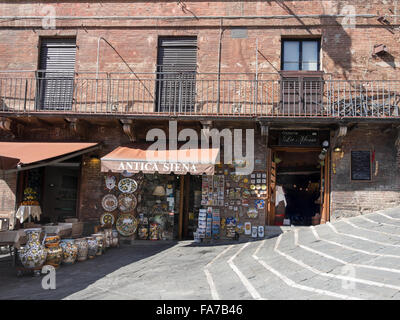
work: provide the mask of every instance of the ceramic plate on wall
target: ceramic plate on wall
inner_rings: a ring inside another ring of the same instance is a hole
[[[118,206],[118,200],[116,196],[112,194],[108,194],[104,196],[102,200],[102,205],[103,209],[109,212],[114,211]]]
[[[130,214],[124,214],[120,215],[118,219],[117,218],[116,227],[117,231],[123,236],[129,236],[133,235],[136,231],[138,223],[137,219],[132,215]]]
[[[130,212],[134,210],[137,204],[137,200],[135,196],[132,194],[121,194],[118,198],[118,207],[121,212]]]
[[[100,220],[101,225],[113,225],[115,221],[114,215],[108,212],[101,215]]]
[[[138,186],[137,182],[133,179],[129,178],[123,178],[125,179],[121,179],[118,184],[118,188],[121,192],[126,193],[132,193],[136,191]]]

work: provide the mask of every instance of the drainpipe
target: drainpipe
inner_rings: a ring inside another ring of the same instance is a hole
[[[97,102],[98,86],[99,72],[99,68],[100,50],[100,41],[102,40],[107,41],[102,37],[100,36],[98,39],[97,50],[97,54],[96,71],[96,82],[95,99],[95,111],[97,111]]]
[[[253,113],[256,114],[256,112],[258,105],[258,37],[256,40],[256,51],[255,64],[256,62],[255,71],[255,84],[254,95],[255,93],[254,102],[254,106]]]
[[[220,32],[219,39],[218,58],[218,74],[217,91],[218,89],[217,96],[217,112],[219,115],[220,109],[220,86],[221,68],[221,54],[222,44],[223,26],[223,21],[221,18],[220,23]]]

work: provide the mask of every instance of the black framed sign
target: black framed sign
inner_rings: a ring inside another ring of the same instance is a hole
[[[351,151],[351,180],[360,181],[370,181],[372,177],[371,151]]]
[[[279,135],[279,142],[278,142],[280,146],[319,146],[319,135],[318,131],[293,131],[289,130],[291,131],[281,131]]]

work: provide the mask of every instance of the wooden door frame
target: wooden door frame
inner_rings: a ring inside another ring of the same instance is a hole
[[[321,175],[320,179],[320,183],[322,183],[324,177],[324,197],[322,200],[322,212],[320,212],[321,216],[321,225],[329,221],[330,221],[330,167],[331,163],[330,158],[330,151],[326,152],[325,165],[320,171],[323,172],[324,176]],[[269,155],[268,153],[267,165],[268,181],[270,186],[271,168],[273,160],[272,157],[275,152],[280,151],[297,153],[315,151],[320,151],[324,148],[320,147],[292,147],[272,146],[268,148]],[[272,202],[270,200],[271,192],[269,187],[268,198],[268,225],[273,225],[275,217],[275,207],[271,208],[270,206]]]
[[[184,198],[183,200],[184,194],[185,177],[184,175],[180,175],[179,177],[180,181],[180,185],[179,208],[179,214],[178,233],[178,240],[182,240],[183,222],[184,207],[183,209],[184,202]]]

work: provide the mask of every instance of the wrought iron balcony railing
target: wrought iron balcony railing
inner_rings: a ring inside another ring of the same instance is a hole
[[[0,114],[77,114],[167,116],[238,117],[312,117],[335,118],[357,117],[370,118],[399,118],[400,106],[400,80],[336,80],[279,78],[276,74],[212,74],[190,73],[106,74],[71,74],[59,72],[53,74],[38,72],[29,75],[15,72],[0,72]]]

